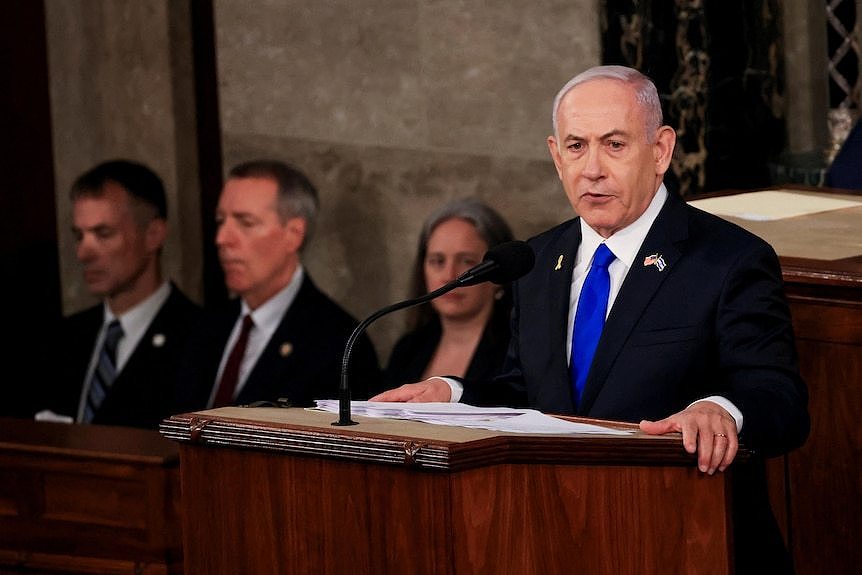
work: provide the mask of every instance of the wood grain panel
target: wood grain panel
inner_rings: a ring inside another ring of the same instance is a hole
[[[770,497],[794,560],[798,575],[811,575],[827,572],[849,572],[862,562],[862,550],[857,541],[862,529],[862,470],[859,465],[862,454],[862,428],[858,423],[862,407],[862,280],[857,278],[859,261],[845,264],[854,268],[856,275],[845,269],[841,286],[789,283],[788,291],[800,360],[800,371],[809,388],[809,409],[812,423],[809,439],[803,447],[780,460],[770,462]]]
[[[154,432],[97,426],[56,425],[29,421],[0,419],[0,530],[0,574],[4,569],[30,573],[180,573],[182,569],[181,538],[179,520],[179,477],[177,448]]]
[[[862,531],[862,470],[859,463],[862,458],[862,427],[858,424],[862,411],[862,345],[840,344],[807,340],[799,341],[803,375],[809,383],[812,430],[806,445],[789,456],[789,468],[794,558],[799,575],[829,572],[847,572],[846,568],[862,564],[862,547],[858,544]]]
[[[445,502],[446,476],[432,473],[412,473],[400,468],[378,468],[361,464],[228,449],[193,449],[183,446],[184,548],[188,573],[229,574],[242,573],[271,574],[294,573],[451,573],[447,547]]]
[[[729,527],[726,523],[716,530],[716,518],[728,516],[724,478],[703,476],[695,468],[531,465],[508,465],[492,474],[478,470],[461,473],[454,481],[453,509],[460,511],[454,519],[455,538],[464,552],[456,555],[456,572],[461,573],[612,573],[623,574],[660,573],[727,573],[730,554]]]

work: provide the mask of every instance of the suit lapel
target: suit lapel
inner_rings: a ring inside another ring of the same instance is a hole
[[[303,322],[299,316],[309,305],[306,301],[311,288],[306,274],[294,300],[286,311],[251,371],[246,382],[237,398],[238,403],[246,403],[264,398],[270,399],[270,391],[273,387],[283,389],[291,379],[287,374],[295,357],[294,340],[297,336],[299,330],[303,329]]]
[[[549,330],[547,337],[550,347],[551,360],[547,382],[560,387],[554,395],[558,397],[569,397],[571,402],[571,389],[566,348],[570,294],[575,258],[581,239],[580,221],[578,217],[567,230],[549,248],[548,253],[552,261],[537,262],[537,265],[545,266],[548,275],[547,306],[548,313],[547,326]]]
[[[63,360],[58,360],[61,376],[57,378],[59,383],[56,394],[64,399],[55,402],[60,408],[55,410],[64,414],[70,414],[74,417],[78,410],[86,382],[88,370],[99,332],[104,321],[104,306],[100,303],[77,316],[64,324],[65,335],[61,352]],[[71,366],[66,374],[66,365]]]
[[[207,329],[204,333],[204,343],[199,357],[195,358],[200,370],[201,376],[196,383],[195,390],[187,394],[191,397],[201,397],[205,406],[209,398],[214,392],[213,387],[219,385],[218,374],[218,369],[224,355],[231,332],[241,313],[241,301],[238,297],[230,300],[216,311],[207,325]]]
[[[588,414],[601,390],[616,359],[645,310],[664,281],[673,271],[674,266],[681,256],[678,243],[686,239],[688,234],[687,218],[683,201],[671,193],[648,233],[621,287],[605,325],[597,348],[593,363],[578,410],[578,414]],[[652,256],[661,256],[665,265],[660,271],[659,265],[650,262]]]
[[[153,350],[176,342],[168,342],[165,332],[165,318],[173,304],[174,292],[172,287],[169,297],[159,309],[148,326],[144,334],[123,368],[118,374],[114,386],[125,380],[123,376],[127,372],[147,372],[152,369]]]

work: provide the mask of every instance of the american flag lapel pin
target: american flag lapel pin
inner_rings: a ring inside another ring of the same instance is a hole
[[[645,257],[643,264],[645,266],[655,265],[658,270],[661,271],[666,267],[666,262],[661,254],[656,253]]]

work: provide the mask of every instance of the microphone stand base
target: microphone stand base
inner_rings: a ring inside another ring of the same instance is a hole
[[[345,421],[345,419],[339,419],[339,420],[332,423],[331,425],[336,426],[345,426],[358,425],[358,423],[353,421],[348,417]]]

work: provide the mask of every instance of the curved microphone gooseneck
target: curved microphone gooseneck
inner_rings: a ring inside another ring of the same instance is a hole
[[[521,277],[531,270],[534,264],[535,256],[531,247],[524,241],[513,241],[500,244],[487,251],[481,263],[468,270],[452,281],[437,289],[422,296],[393,304],[379,310],[362,321],[353,331],[347,341],[342,360],[342,366],[339,390],[339,419],[331,425],[346,426],[357,424],[351,419],[350,390],[348,380],[348,366],[353,347],[356,341],[369,325],[381,317],[395,311],[422,304],[438,297],[454,289],[489,281],[499,284],[509,283]]]

